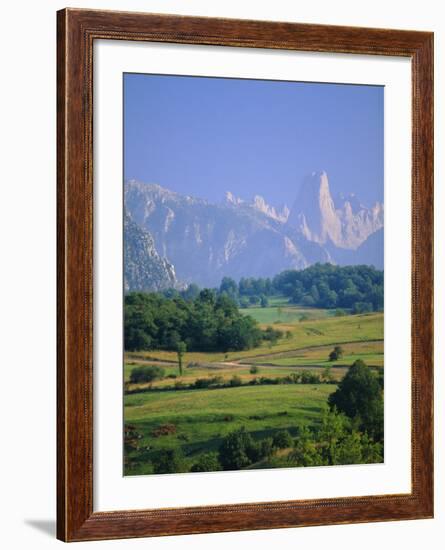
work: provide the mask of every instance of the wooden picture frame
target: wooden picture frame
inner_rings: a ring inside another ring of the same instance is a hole
[[[57,13],[57,63],[58,223],[58,299],[57,538],[66,541],[74,541],[277,528],[318,525],[427,518],[433,517],[433,33],[425,32],[239,20],[70,9],[65,9]],[[412,464],[411,470],[412,492],[405,494],[384,495],[179,508],[93,512],[93,167],[92,146],[93,96],[93,42],[99,40],[147,41],[323,52],[408,57],[412,64]]]

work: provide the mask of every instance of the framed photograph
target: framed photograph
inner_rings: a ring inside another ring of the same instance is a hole
[[[58,539],[75,541],[425,518],[433,517],[433,33],[424,32],[67,9],[58,13]]]

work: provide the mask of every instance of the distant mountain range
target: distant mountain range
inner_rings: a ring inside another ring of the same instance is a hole
[[[125,205],[124,244],[125,290],[160,290],[164,288],[183,286],[193,282],[201,286],[217,286],[225,275],[238,279],[243,276],[270,277],[286,269],[302,269],[316,262],[328,262],[341,265],[370,264],[383,269],[383,233],[384,213],[383,204],[377,203],[371,208],[364,207],[354,195],[332,197],[326,172],[315,172],[306,178],[291,209],[284,205],[279,208],[271,206],[260,196],[255,196],[252,202],[241,200],[228,191],[223,202],[214,204],[204,200],[178,194],[156,184],[147,184],[132,180],[125,183],[124,201]]]

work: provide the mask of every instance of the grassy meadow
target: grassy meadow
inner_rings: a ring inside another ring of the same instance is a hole
[[[250,307],[240,311],[255,318],[264,330],[268,325],[283,332],[283,337],[274,343],[264,342],[259,346],[248,350],[223,353],[185,352],[183,360],[183,374],[179,374],[177,352],[158,350],[142,352],[126,352],[124,371],[125,386],[124,417],[126,428],[125,475],[153,474],[152,460],[163,450],[180,450],[184,457],[185,472],[202,456],[210,451],[217,451],[224,437],[238,428],[244,427],[254,439],[272,436],[278,431],[287,430],[292,435],[296,435],[298,426],[315,426],[320,423],[322,413],[326,408],[328,398],[354,361],[361,359],[371,368],[382,371],[383,365],[383,313],[336,316],[334,310],[290,306],[278,296],[270,301],[268,307]],[[164,369],[164,377],[149,383],[132,384],[130,380],[131,370],[142,365],[157,365]],[[329,383],[281,384],[276,383],[277,379],[304,372],[316,373],[322,378],[329,375]],[[219,383],[230,385],[230,379],[237,378],[237,387],[189,389],[197,380],[218,377]],[[248,467],[275,467],[281,464],[278,454],[267,461],[261,461]],[[344,354],[336,361],[329,361],[329,355],[335,345],[341,345]],[[274,379],[274,383],[257,383],[261,378]]]

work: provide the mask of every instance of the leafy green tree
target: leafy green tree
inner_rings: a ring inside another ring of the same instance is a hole
[[[229,434],[224,439],[219,449],[219,461],[224,470],[239,470],[249,465],[252,461],[249,455],[254,443],[251,436],[244,427]]]
[[[198,461],[194,463],[191,469],[191,472],[211,472],[220,471],[222,468],[220,462],[219,462],[217,453],[212,452],[201,455]]]
[[[229,381],[230,386],[234,387],[238,387],[242,385],[242,380],[239,376],[235,375]]]
[[[187,347],[185,343],[181,341],[177,343],[177,355],[178,359],[179,375],[182,376],[183,372],[183,357],[187,350]]]
[[[334,349],[330,352],[329,357],[329,361],[336,361],[339,359],[343,357],[343,348],[340,346],[338,345],[334,347]]]
[[[229,296],[235,299],[238,297],[238,286],[235,280],[229,277],[223,277],[220,286],[219,290],[220,294],[225,293]]]
[[[359,429],[366,432],[377,441],[383,441],[383,393],[377,377],[373,373],[362,360],[356,360],[339,384],[338,388],[329,398],[329,404],[332,409],[336,407],[338,411],[343,412],[351,419],[356,419]]]
[[[353,304],[352,313],[355,314],[359,314],[368,313],[373,311],[373,303],[369,302],[358,301]]]
[[[214,290],[210,289],[202,289],[200,293],[198,299],[199,297],[200,302],[210,304],[214,304],[216,300],[216,294]]]
[[[324,464],[338,464],[337,455],[342,441],[350,432],[350,420],[343,414],[339,414],[335,408],[331,411],[326,409],[323,413],[321,427],[317,433],[317,440],[319,443],[319,450]]]
[[[323,461],[314,437],[308,427],[303,426],[299,428],[298,437],[295,439],[294,448],[288,458],[289,462],[298,466],[316,466],[323,465]]]
[[[264,308],[268,307],[269,303],[269,301],[266,295],[264,294],[263,293],[260,297],[260,304],[262,308]]]
[[[290,434],[287,430],[280,430],[273,435],[273,446],[279,449],[281,449],[288,448],[293,446],[293,440]]]
[[[336,345],[334,348],[335,353],[336,351],[337,356],[339,359],[343,357],[344,352],[343,348],[339,345]]]
[[[363,464],[383,462],[383,444],[380,442],[376,442],[366,433],[361,436],[362,452],[362,462]]]
[[[177,449],[165,449],[160,451],[152,460],[153,467],[153,471],[155,474],[178,473],[186,471],[185,461],[183,455],[181,451]]]
[[[188,301],[196,299],[199,295],[200,290],[198,286],[194,283],[192,283],[188,285],[188,286],[181,294],[185,300],[189,300]]]
[[[316,284],[311,285],[310,294],[313,300],[314,300],[314,304],[317,305],[320,300],[320,296],[318,288]]]
[[[125,331],[125,346],[128,351],[138,351],[149,350],[151,347],[152,339],[143,329],[131,327]]]
[[[153,365],[145,365],[132,369],[130,376],[130,382],[134,384],[141,383],[147,383],[152,382],[158,379],[162,379],[165,375],[165,371],[162,367]]]
[[[332,382],[333,378],[332,373],[332,368],[330,365],[326,365],[326,366],[323,371],[323,380],[328,383]]]
[[[305,294],[301,302],[303,306],[307,307],[311,307],[315,305],[316,304],[314,298],[309,294]]]
[[[283,336],[283,332],[279,330],[277,330],[270,326],[269,325],[263,333],[263,339],[269,341],[273,344],[274,344]]]
[[[271,457],[274,451],[274,446],[272,438],[265,438],[260,441],[259,448],[261,458],[267,458]]]
[[[354,426],[355,422],[347,417],[342,413],[338,413],[335,409],[324,414],[321,427],[317,434],[317,439],[324,462],[329,465],[348,464],[361,464],[382,462],[383,458],[382,453],[383,448],[381,443],[373,441],[367,433],[363,434],[355,430]]]

